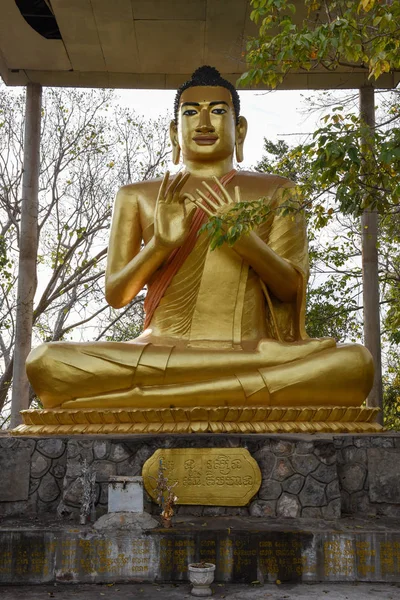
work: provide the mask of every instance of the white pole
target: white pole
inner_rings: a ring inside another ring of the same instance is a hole
[[[375,373],[373,386],[367,401],[368,407],[377,407],[381,409],[378,420],[382,425],[383,419],[383,401],[381,355],[380,316],[380,305],[378,259],[378,214],[376,210],[365,209],[361,217],[362,237],[363,308],[364,322],[364,343],[373,356]],[[360,88],[360,117],[371,129],[375,127],[375,114],[374,89],[371,85]]]
[[[19,260],[15,342],[11,414],[11,428],[15,427],[21,422],[20,411],[29,407],[29,385],[26,374],[25,363],[31,348],[33,309],[33,303],[36,286],[36,271],[38,236],[38,199],[40,156],[40,136],[42,89],[41,85],[34,83],[28,83],[26,91],[26,100],[23,173],[20,233],[19,238]]]

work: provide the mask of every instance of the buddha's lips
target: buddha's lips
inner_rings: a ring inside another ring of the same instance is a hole
[[[212,135],[199,135],[193,138],[193,139],[197,144],[202,145],[210,145],[214,144],[218,139],[218,136]]]

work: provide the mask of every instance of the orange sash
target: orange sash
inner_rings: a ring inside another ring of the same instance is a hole
[[[196,243],[198,233],[202,225],[207,221],[208,217],[206,213],[201,209],[197,208],[192,221],[188,236],[181,247],[174,249],[163,266],[159,269],[157,279],[148,287],[148,291],[144,303],[144,309],[146,314],[144,324],[144,329],[148,328],[154,313],[173,278],[182,266],[186,259],[193,249]],[[232,180],[236,173],[236,169],[233,169],[219,180],[224,187]],[[217,192],[220,190],[216,184],[212,188]],[[211,194],[206,194],[211,200]]]

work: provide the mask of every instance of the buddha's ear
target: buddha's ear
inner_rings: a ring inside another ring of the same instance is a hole
[[[180,151],[181,151],[178,138],[177,125],[175,121],[176,120],[172,120],[170,124],[170,138],[172,146],[172,158],[173,164],[178,165],[180,160]]]
[[[244,158],[243,147],[245,139],[247,132],[247,121],[244,116],[240,116],[238,120],[238,124],[236,125],[235,146],[236,158],[237,162],[242,162]]]

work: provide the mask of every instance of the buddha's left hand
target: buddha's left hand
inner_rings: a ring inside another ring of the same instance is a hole
[[[199,189],[196,189],[197,197],[185,192],[184,197],[201,209],[208,215],[212,217],[225,214],[231,209],[234,204],[241,202],[240,193],[240,188],[236,185],[234,189],[235,193],[235,197],[233,199],[217,178],[213,177],[215,183],[219,190],[218,192],[213,189],[204,181],[202,183],[208,195]]]

